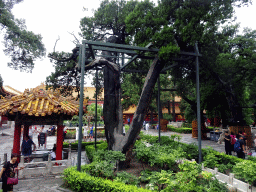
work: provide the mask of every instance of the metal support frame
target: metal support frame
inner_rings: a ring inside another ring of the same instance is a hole
[[[161,111],[160,106],[160,73],[159,76],[157,80],[158,86],[158,126],[159,124],[158,128],[159,128],[158,132],[159,140],[158,138],[160,144],[161,138],[161,132],[160,117],[160,112],[161,114],[160,109]]]
[[[199,157],[199,163],[203,162],[202,161],[202,157],[201,144],[201,120],[200,103],[200,97],[199,76],[199,61],[198,56],[200,55],[198,49],[197,42],[195,45],[196,61],[196,85],[197,101],[197,116],[198,132],[198,141]]]
[[[95,73],[96,77],[96,96],[95,111],[95,151],[97,147],[96,148],[97,136],[97,104],[98,90],[98,69],[96,66],[96,75]]]
[[[118,53],[122,53],[122,69],[123,69],[134,61],[138,58],[144,58],[148,59],[152,58],[147,56],[141,55],[145,52],[152,52],[157,53],[160,49],[150,48],[153,44],[151,43],[144,47],[140,47],[120,44],[99,42],[95,41],[91,41],[83,40],[82,45],[78,45],[79,49],[79,63],[78,67],[81,68],[81,77],[80,94],[79,117],[79,129],[78,152],[78,157],[77,170],[81,172],[81,153],[82,131],[82,125],[83,107],[84,73],[85,69],[85,65],[93,61],[87,56],[85,56],[86,52],[84,51],[88,50],[90,51],[92,59],[95,59],[96,56],[95,51],[96,50],[106,51]],[[203,55],[199,54],[197,44],[195,46],[195,53],[181,51],[179,54],[182,55],[191,56],[186,58],[171,58],[175,61],[185,61],[189,60],[194,57],[196,57],[196,61],[197,87],[197,109],[198,117],[197,119],[199,123],[201,121],[200,114],[200,105],[199,82],[199,66],[198,57]],[[199,148],[199,164],[202,160],[201,151],[201,125],[202,124],[198,123],[198,132],[199,138],[198,136]],[[96,84],[96,98],[95,121],[95,150],[96,148],[96,143],[97,135],[96,137],[97,129],[97,82]],[[158,117],[160,113],[160,73],[157,82],[158,80]],[[132,55],[132,59],[128,63],[124,64],[124,54]],[[162,70],[161,73],[165,73],[165,71],[169,69],[178,65],[179,64],[174,64],[167,67]],[[158,118],[159,128],[159,141],[160,143],[161,129],[160,122],[160,118]],[[98,78],[98,69],[96,66],[96,83]],[[139,54],[135,51],[138,51],[142,54]],[[145,72],[139,70],[137,72]],[[126,72],[125,70],[122,71]]]
[[[77,166],[77,170],[80,171],[81,171],[81,157],[82,139],[82,123],[83,111],[83,107],[84,87],[84,76],[85,62],[86,58],[85,53],[85,44],[82,44],[80,47],[81,50],[82,48],[82,51],[79,51],[79,62],[82,62],[79,64],[81,68],[81,77],[80,92],[79,109],[79,132],[78,149]]]

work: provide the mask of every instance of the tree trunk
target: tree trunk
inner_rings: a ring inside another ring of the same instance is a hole
[[[120,98],[121,90],[120,92],[121,87],[120,86],[119,73],[112,70],[109,67],[105,66],[104,69],[104,111],[103,109],[105,128],[105,132],[109,150],[112,150],[113,146],[115,142],[115,134],[121,135],[122,133],[123,121],[122,115],[121,96]]]
[[[127,133],[124,137],[121,137],[117,134],[115,134],[115,141],[114,145],[113,150],[120,151],[121,151],[125,154],[130,150],[131,146],[133,146],[141,130],[146,113],[149,106],[149,102],[151,98],[153,90],[154,87],[161,70],[163,69],[164,65],[164,63],[159,62],[159,58],[157,57],[156,57],[153,62],[150,68],[146,78],[139,102],[138,103],[136,111],[134,115],[133,120]]]
[[[116,140],[115,138],[117,133],[118,137],[122,137],[123,127],[123,115],[121,101],[121,95],[120,74],[120,70],[118,71],[113,71],[109,66],[105,66],[104,69],[104,104],[103,113],[104,117],[105,131],[106,139],[108,143],[108,150],[112,150]],[[107,39],[107,42],[114,43],[116,43],[116,37],[112,36],[111,38]],[[103,51],[102,55],[111,55],[111,53],[106,51]],[[109,58],[105,58],[109,61],[115,62],[110,56]]]

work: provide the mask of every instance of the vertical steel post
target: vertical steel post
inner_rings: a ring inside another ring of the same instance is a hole
[[[200,98],[199,81],[199,62],[198,55],[199,53],[197,43],[195,44],[196,60],[196,85],[197,101],[197,116],[198,132],[198,141],[199,157],[199,163],[203,162],[202,161],[202,157],[201,144],[201,121],[200,104]]]
[[[161,114],[160,109],[161,111],[160,106],[160,73],[157,81],[158,85],[158,125],[159,129],[158,132],[159,138],[159,142],[160,144],[161,136],[161,132],[160,134],[161,129],[160,122],[160,112]]]
[[[98,69],[96,65],[96,96],[95,111],[95,151],[96,149],[97,135],[97,104],[98,90]]]
[[[80,89],[79,112],[79,132],[78,147],[78,151],[77,166],[77,170],[80,171],[81,171],[81,157],[82,139],[82,124],[83,110],[83,106],[84,88],[84,78],[85,60],[86,59],[85,52],[85,44],[81,44],[83,45],[80,45],[80,49],[82,49],[83,50],[79,52],[79,58],[81,58],[83,59],[79,59],[81,70],[81,78]]]

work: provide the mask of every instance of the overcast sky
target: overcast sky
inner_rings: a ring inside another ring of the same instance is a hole
[[[86,16],[93,16],[92,9],[98,9],[100,2],[99,0],[76,0],[72,1],[62,0],[23,0],[25,1],[15,6],[12,11],[16,19],[17,18],[22,18],[26,20],[26,25],[28,30],[32,31],[36,34],[41,34],[43,38],[43,42],[47,50],[46,56],[44,59],[35,61],[35,67],[32,73],[27,73],[13,70],[7,67],[7,63],[11,59],[3,54],[4,47],[2,43],[0,45],[0,73],[4,81],[4,85],[8,85],[18,90],[23,92],[25,88],[33,88],[39,85],[47,79],[45,78],[55,70],[47,57],[48,53],[53,51],[54,44],[59,35],[60,39],[55,50],[69,52],[76,46],[71,41],[75,39],[67,32],[74,32],[78,37],[80,19]],[[256,24],[254,20],[256,17],[256,6],[254,3],[252,6],[236,9],[237,22],[240,22],[241,27],[248,27],[256,30]],[[84,81],[88,83],[84,86],[91,86],[89,78]],[[3,39],[3,32],[0,36],[1,43]],[[88,11],[83,10],[83,7],[88,8]]]

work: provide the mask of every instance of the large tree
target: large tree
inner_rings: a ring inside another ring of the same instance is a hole
[[[200,60],[201,71],[200,78],[205,76],[205,80],[211,79],[211,76],[217,79],[210,82],[213,87],[219,76],[217,71],[211,72],[216,66],[217,59],[220,54],[218,41],[224,36],[223,32],[219,32],[219,26],[232,16],[234,3],[239,3],[243,4],[247,2],[246,0],[242,1],[237,0],[223,1],[217,0],[200,2],[196,0],[188,1],[171,1],[165,0],[159,1],[158,6],[149,1],[136,2],[132,1],[126,3],[123,1],[109,1],[105,0],[101,4],[100,8],[95,12],[94,17],[82,19],[81,24],[82,36],[88,40],[100,40],[115,43],[126,43],[131,45],[144,46],[151,42],[154,42],[154,46],[160,50],[153,63],[138,61],[136,63],[148,71],[141,94],[131,126],[125,137],[119,133],[119,124],[121,120],[116,110],[120,108],[119,98],[114,98],[113,95],[118,95],[120,89],[119,74],[107,67],[104,68],[104,79],[105,97],[109,103],[105,102],[104,107],[108,106],[106,114],[106,107],[104,110],[105,121],[111,120],[113,127],[108,128],[110,124],[106,126],[106,132],[109,145],[109,149],[119,150],[127,154],[133,145],[141,129],[144,118],[145,117],[156,81],[161,71],[165,66],[169,66],[176,62],[178,62],[178,66],[170,71],[171,79],[176,82],[177,92],[190,104],[192,109],[196,110],[196,103],[194,99],[195,75],[194,59],[182,56],[178,59],[185,59],[182,62],[174,61],[173,56],[178,57],[179,51],[194,51],[194,46],[197,41],[203,57]],[[222,91],[221,98],[227,97],[220,84],[218,84],[217,88]],[[115,65],[116,60],[109,57],[107,61]],[[201,82],[202,89],[206,87],[208,82]],[[132,78],[123,76],[122,82]],[[135,88],[141,89],[141,84],[137,83]],[[113,56],[113,53],[106,52],[102,54]],[[146,56],[155,56],[151,52]],[[108,63],[104,61],[99,63]]]
[[[80,95],[80,83],[81,77],[80,72],[77,67],[77,56],[74,56],[76,53],[71,54],[63,52],[59,53],[60,52],[54,52],[49,54],[49,56],[55,68],[55,72],[52,72],[51,75],[46,78],[46,84],[47,88],[59,89],[61,93],[65,96],[71,96],[76,91],[77,95],[76,99],[78,99]],[[63,59],[63,58],[67,58],[68,59]]]
[[[35,59],[43,57],[45,54],[45,48],[43,44],[41,35],[37,35],[30,31],[26,30],[25,20],[21,19],[15,19],[11,11],[14,5],[23,1],[21,0],[0,0],[0,25],[1,29],[4,33],[4,47],[5,45],[4,53],[12,58],[8,65],[8,66],[14,69],[19,69],[22,71],[26,71],[31,72],[34,67],[34,63]]]
[[[227,117],[226,111],[230,106],[230,98],[227,98],[226,91],[221,84],[220,74],[216,70],[216,63],[220,53],[220,47],[224,47],[224,40],[226,44],[228,38],[232,35],[232,28],[219,31],[221,24],[225,23],[228,19],[232,18],[233,12],[233,7],[248,3],[248,1],[205,1],[203,2],[194,0],[190,1],[168,1],[162,0],[156,9],[146,1],[141,3],[134,12],[127,17],[127,27],[130,34],[134,34],[134,43],[140,45],[144,45],[151,41],[155,41],[155,43],[160,49],[159,55],[167,64],[171,63],[169,53],[173,49],[173,44],[168,42],[175,41],[179,48],[183,51],[195,51],[194,45],[198,41],[199,51],[204,56],[200,58],[200,84],[203,104],[201,109],[201,113],[204,108],[217,110],[222,112],[222,116]],[[171,74],[172,80],[176,82],[177,92],[182,98],[190,104],[192,110],[196,113],[195,74],[195,60],[193,59],[186,62],[182,62],[176,67],[171,70]],[[214,103],[211,97],[212,90],[215,94],[217,103],[219,103],[218,108],[214,107]],[[161,29],[158,33],[157,28],[160,23],[162,23]],[[233,107],[236,111],[232,113],[238,113],[237,107]],[[157,17],[158,13],[162,17]]]

